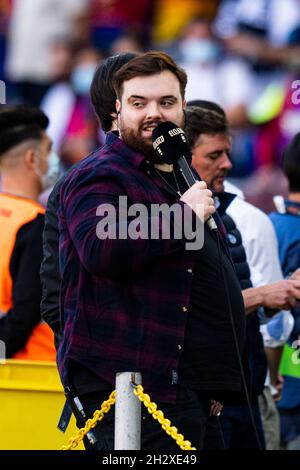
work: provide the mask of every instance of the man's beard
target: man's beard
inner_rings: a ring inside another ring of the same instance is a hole
[[[213,178],[209,186],[209,189],[213,191],[216,194],[222,194],[225,190],[224,186],[224,182],[222,183],[216,183],[216,182],[220,177],[224,177],[225,180],[228,174],[228,171],[226,171]]]
[[[153,163],[158,163],[160,160],[152,146],[152,142],[147,139],[140,137],[137,134],[133,129],[123,128],[121,131],[122,139],[126,144],[137,152],[143,155]]]
[[[148,159],[149,159],[152,164],[158,163],[162,163],[161,158],[157,154],[155,150],[153,149],[152,140],[144,138],[140,135],[142,131],[142,127],[146,124],[140,127],[138,131],[133,130],[135,129],[127,128],[122,126],[120,130],[121,132],[122,139],[126,144],[128,146],[132,148],[139,153],[143,155]],[[180,126],[178,126],[183,128],[184,122],[184,117]],[[162,121],[154,123],[158,126]]]

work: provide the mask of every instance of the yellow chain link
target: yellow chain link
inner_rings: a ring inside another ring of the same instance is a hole
[[[135,385],[133,392],[145,406],[154,419],[158,421],[165,432],[176,441],[177,445],[183,450],[197,450],[192,445],[190,441],[186,440],[182,434],[178,433],[178,429],[172,425],[171,421],[165,418],[163,412],[157,409],[157,405],[153,402],[148,394],[144,393],[144,388],[140,385]],[[78,445],[83,439],[87,433],[97,425],[97,423],[101,421],[115,403],[116,399],[116,391],[113,391],[110,395],[108,400],[103,402],[100,410],[96,410],[93,415],[93,418],[87,420],[85,426],[79,430],[76,436],[69,439],[68,444],[62,447],[61,450],[71,450],[77,447]]]
[[[183,450],[197,450],[192,445],[190,441],[186,440],[183,435],[178,433],[178,429],[174,426],[173,427],[170,420],[165,418],[162,411],[157,409],[157,405],[153,402],[152,403],[149,395],[145,393],[143,387],[140,385],[135,385],[133,392],[145,406],[154,419],[158,421],[165,432],[176,441],[177,445]]]
[[[99,422],[104,418],[105,414],[109,412],[111,408],[111,406],[115,404],[116,398],[116,391],[113,391],[110,395],[108,400],[104,401],[101,406],[101,410],[96,410],[93,415],[93,418],[87,420],[84,427],[80,429],[75,437],[70,438],[67,445],[61,447],[61,450],[70,450],[76,448],[83,439],[88,432],[96,426],[98,422]]]

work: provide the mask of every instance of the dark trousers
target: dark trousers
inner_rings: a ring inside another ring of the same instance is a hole
[[[157,408],[164,412],[165,417],[171,421],[172,425],[177,427],[179,433],[183,434],[186,440],[189,440],[197,450],[217,450],[224,449],[224,446],[219,418],[209,416],[210,406],[210,400],[202,397],[201,392],[192,390],[185,388],[179,388],[177,396],[177,401],[174,405],[159,403]],[[142,403],[141,450],[180,450],[175,441],[169,436],[165,432],[157,421],[152,418]],[[94,433],[98,441],[96,445],[96,450],[114,450],[114,406],[103,420],[94,429]],[[85,411],[88,417],[92,417],[94,411],[100,408],[102,402],[108,398],[109,392],[98,391],[80,397]]]
[[[249,409],[247,405],[224,406],[220,419],[225,443],[226,449],[231,450],[265,450],[265,440],[261,418],[257,400],[255,400],[251,405],[252,412],[256,429],[256,433],[250,416]]]

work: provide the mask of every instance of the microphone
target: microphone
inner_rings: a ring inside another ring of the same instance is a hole
[[[161,163],[173,164],[177,163],[180,171],[188,187],[193,186],[197,181],[185,157],[190,154],[190,151],[184,131],[175,124],[169,121],[167,121],[159,124],[153,131],[152,135],[153,147]],[[217,226],[213,218],[210,216],[207,222],[211,230],[216,230]]]

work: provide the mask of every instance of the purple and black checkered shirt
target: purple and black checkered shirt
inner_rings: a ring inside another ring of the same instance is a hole
[[[60,265],[62,278],[61,295],[61,309],[64,332],[58,353],[58,365],[63,383],[67,385],[70,360],[74,360],[92,371],[102,379],[114,386],[116,372],[135,371],[141,372],[144,387],[156,401],[175,402],[178,377],[178,366],[183,344],[188,311],[195,258],[195,251],[185,251],[185,239],[98,239],[97,226],[104,216],[97,215],[97,208],[102,204],[109,204],[117,208],[120,196],[127,196],[128,204],[142,203],[150,209],[152,204],[174,204],[175,198],[164,187],[161,181],[156,180],[145,157],[129,148],[114,133],[109,133],[104,146],[79,164],[70,174],[62,185],[59,215],[60,233]],[[165,224],[163,215],[149,218],[148,222],[157,226],[160,234]]]

